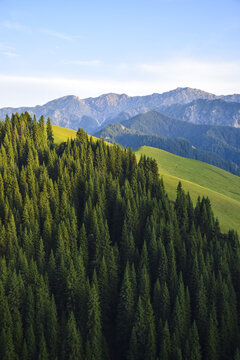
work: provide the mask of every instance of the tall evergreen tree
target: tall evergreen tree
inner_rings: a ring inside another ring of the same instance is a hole
[[[47,121],[47,139],[50,146],[53,146],[54,140],[53,132],[50,118],[48,118]]]
[[[87,334],[86,355],[87,359],[92,360],[102,360],[102,344],[103,340],[101,318],[100,307],[98,289],[98,285],[95,283],[93,283],[90,289],[89,295],[88,306],[88,314],[87,329],[88,333]]]
[[[84,358],[83,353],[81,336],[78,329],[77,328],[75,318],[73,312],[71,312],[68,320],[66,332],[66,349],[65,358],[71,360],[80,360]]]

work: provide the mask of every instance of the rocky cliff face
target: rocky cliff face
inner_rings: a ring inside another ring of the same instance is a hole
[[[189,104],[175,104],[171,106],[161,108],[162,111],[170,116],[177,118],[181,120],[191,122],[197,124],[220,125],[225,126],[240,127],[240,103],[232,102],[228,102],[221,99],[211,100],[200,99],[194,101]]]
[[[220,97],[200,90],[188,88],[178,88],[174,90],[160,94],[155,93],[151,95],[130,97],[125,94],[120,95],[111,93],[92,98],[81,99],[76,96],[66,96],[49,102],[42,106],[14,108],[6,108],[0,109],[0,118],[3,119],[7,114],[11,116],[11,114],[16,112],[20,113],[28,111],[32,117],[35,114],[38,119],[41,116],[50,117],[53,124],[74,129],[82,127],[89,133],[93,133],[103,125],[117,119],[121,120],[122,116],[127,119],[138,114],[147,112],[150,110],[160,108],[161,111],[172,112],[178,110],[177,117],[181,115],[180,118],[197,123],[202,123],[203,118],[208,122],[208,117],[201,112],[201,108],[192,102],[202,99],[210,102],[220,98],[229,101],[240,101],[240,95],[232,95]],[[231,124],[231,126],[239,126],[239,114],[235,112],[231,112],[231,119],[222,117],[220,122],[226,124]],[[177,106],[189,104],[192,103],[191,107],[181,108]],[[224,116],[230,116],[227,112]]]

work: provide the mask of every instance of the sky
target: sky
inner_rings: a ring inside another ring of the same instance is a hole
[[[111,92],[133,95],[143,95],[167,91],[180,87],[192,87],[219,94],[240,93],[240,0],[130,0],[112,1],[104,0],[52,1],[0,0],[0,108],[8,106],[35,106],[65,95],[76,95],[81,98],[92,97]]]

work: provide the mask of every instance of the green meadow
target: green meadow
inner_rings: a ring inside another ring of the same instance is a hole
[[[137,156],[145,155],[153,158],[157,161],[160,175],[163,177],[165,188],[171,200],[175,200],[176,196],[176,188],[179,181],[181,181],[185,191],[189,192],[194,203],[197,201],[198,196],[208,196],[211,202],[214,213],[219,220],[223,231],[227,231],[232,228],[240,232],[240,177],[231,174],[223,170],[208,164],[195,160],[185,158],[171,154],[162,150],[145,146],[136,151]]]
[[[54,138],[55,143],[58,144],[66,141],[70,138],[74,139],[76,136],[77,131],[70,129],[61,127],[56,125],[52,125],[53,132]],[[96,140],[97,138],[93,136],[89,135],[89,137],[91,137]]]
[[[61,127],[56,125],[52,125],[53,132],[54,136],[54,140],[56,144],[58,144],[62,142],[64,142],[68,140],[68,138],[75,138],[76,136],[76,131],[74,130],[69,129]]]

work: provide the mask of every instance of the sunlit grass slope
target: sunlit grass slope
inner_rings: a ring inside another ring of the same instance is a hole
[[[54,125],[52,125],[53,132],[54,136],[54,142],[57,144],[67,141],[68,138],[70,138],[74,139],[76,137],[76,133],[78,133],[74,130],[62,127]],[[98,139],[93,136],[92,135],[93,139]]]
[[[198,196],[208,196],[211,201],[212,207],[215,214],[218,218],[221,224],[222,230],[226,231],[232,228],[240,232],[240,177],[231,174],[221,169],[202,162],[177,156],[156,148],[144,146],[139,149],[136,153],[137,156],[144,155],[154,158],[158,162],[159,172],[163,177],[165,187],[170,199],[175,201],[176,195],[176,188],[179,181],[181,181],[185,191],[190,193],[192,199],[195,203]]]
[[[58,144],[62,142],[68,141],[66,140],[69,138],[75,138],[76,136],[76,131],[74,130],[69,129],[54,125],[52,125],[53,132],[54,136],[54,142]]]

